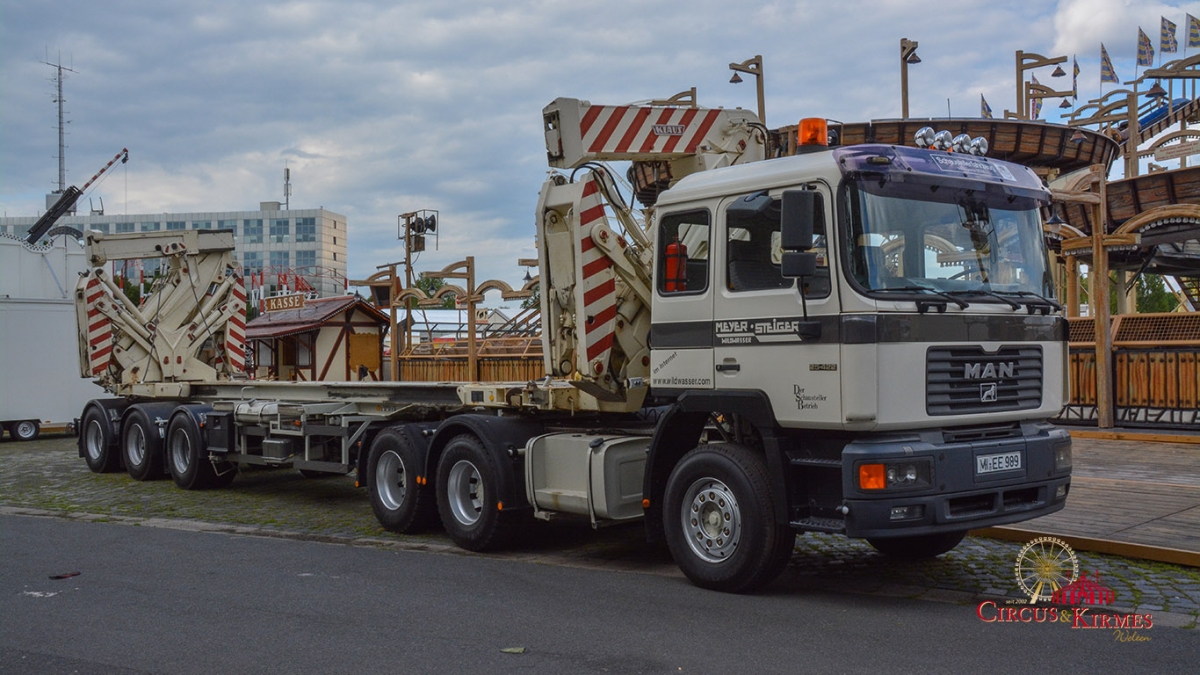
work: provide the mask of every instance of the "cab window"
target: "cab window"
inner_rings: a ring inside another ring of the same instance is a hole
[[[708,210],[695,210],[664,215],[659,222],[656,287],[661,295],[697,294],[705,292],[708,285],[711,218]]]
[[[780,266],[783,254],[780,231],[781,200],[769,197],[765,191],[737,198],[726,209],[726,288],[734,292],[756,291],[793,288],[796,280],[782,276]],[[817,275],[803,280],[806,298],[827,297],[830,291],[830,279],[826,248],[825,225],[823,217],[814,227],[814,250],[818,255]],[[817,193],[817,208],[819,213],[824,213],[822,194]]]

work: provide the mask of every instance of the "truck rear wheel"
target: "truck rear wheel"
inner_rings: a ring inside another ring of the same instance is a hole
[[[215,478],[212,462],[207,459],[202,436],[197,424],[190,414],[180,411],[172,415],[167,432],[167,460],[171,475],[177,486],[187,490],[204,489],[211,486]]]
[[[36,439],[40,433],[40,428],[39,423],[35,420],[24,420],[10,423],[9,428],[10,434],[14,440],[23,441],[31,441]]]
[[[789,561],[794,548],[795,536],[787,522],[777,522],[766,465],[761,455],[744,446],[732,444],[710,444],[694,449],[683,457],[671,473],[665,493],[664,523],[667,543],[673,557],[686,576],[699,587],[725,592],[742,593],[756,590],[776,578]]]
[[[436,495],[432,485],[427,481],[424,486],[416,483],[417,473],[424,464],[425,456],[404,439],[401,433],[393,429],[387,429],[378,434],[371,445],[367,468],[367,475],[371,505],[377,519],[386,530],[401,533],[417,532],[430,527],[437,522],[437,510]]]
[[[103,473],[115,471],[120,467],[120,454],[105,410],[96,405],[91,405],[86,410],[80,424],[81,430],[79,438],[82,454],[90,470],[96,473]]]
[[[443,451],[438,464],[437,479],[437,504],[442,523],[454,542],[462,548],[473,551],[482,551],[503,546],[511,536],[512,529],[502,516],[496,497],[498,481],[498,469],[480,441],[469,433],[452,438]]]
[[[135,406],[128,414],[122,427],[121,438],[122,454],[127,471],[132,478],[139,481],[153,480],[163,476],[163,444],[158,430],[141,408]]]
[[[966,535],[966,531],[956,531],[929,535],[881,538],[868,538],[867,541],[880,552],[891,557],[913,560],[935,557],[951,550],[957,546]]]

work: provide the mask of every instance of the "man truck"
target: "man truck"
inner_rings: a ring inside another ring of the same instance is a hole
[[[953,549],[970,529],[1026,520],[1062,509],[1070,487],[1071,436],[1049,423],[1068,394],[1066,325],[1056,302],[1039,208],[1051,197],[1031,168],[987,157],[983,140],[921,130],[919,147],[873,144],[833,146],[823,119],[805,120],[785,152],[751,112],[676,105],[605,106],[558,98],[542,112],[551,172],[539,194],[535,217],[545,378],[526,382],[270,382],[244,379],[244,291],[229,231],[87,236],[91,268],[77,288],[81,370],[115,395],[89,402],[81,415],[79,451],[94,471],[125,469],[137,480],[169,475],[185,490],[228,485],[243,465],[292,466],[307,472],[356,473],[383,528],[404,534],[440,524],[457,545],[476,552],[504,545],[516,529],[535,519],[574,518],[594,525],[642,519],[649,540],[663,542],[692,583],[720,591],[749,592],[773,580],[788,563],[798,532],[827,532],[865,539],[886,555],[932,557]],[[165,257],[167,271],[138,306],[124,298],[104,272],[108,259]],[[625,203],[604,160],[628,161],[644,211]]]

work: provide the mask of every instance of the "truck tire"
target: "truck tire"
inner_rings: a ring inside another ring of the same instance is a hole
[[[956,531],[929,535],[881,538],[868,538],[867,540],[876,550],[888,556],[901,559],[916,560],[934,557],[954,549],[965,537],[967,531]]]
[[[442,523],[451,538],[459,547],[472,551],[481,551],[503,547],[511,539],[513,529],[507,518],[502,517],[501,509],[495,498],[499,470],[479,439],[470,434],[461,434],[448,441],[438,462],[437,477],[437,504]]]
[[[765,462],[760,453],[737,444],[710,444],[696,448],[682,458],[670,475],[665,494],[664,524],[667,543],[674,559],[686,576],[697,586],[722,592],[743,593],[754,591],[776,578],[791,558],[796,535],[787,522],[777,522],[773,501],[776,497],[770,483]]]
[[[133,479],[140,481],[153,480],[163,477],[163,442],[156,425],[150,421],[144,410],[136,406],[127,415],[121,431],[120,445],[126,470]]]
[[[186,412],[180,411],[173,414],[167,429],[166,446],[166,458],[171,475],[177,486],[186,490],[204,489],[213,485],[216,475],[212,462],[208,460],[202,435],[193,417]]]
[[[91,405],[86,410],[80,424],[79,441],[81,452],[90,470],[96,473],[105,473],[114,471],[120,468],[120,452],[105,410],[95,405]]]
[[[35,420],[24,420],[20,421],[9,423],[9,433],[14,440],[21,441],[31,441],[37,439],[40,433],[40,428],[39,423]]]
[[[416,479],[425,459],[424,455],[406,441],[401,433],[394,429],[386,429],[378,434],[371,445],[367,468],[367,479],[371,504],[376,518],[385,529],[399,533],[408,533],[422,531],[434,525],[438,519],[436,494],[431,484],[417,485]]]

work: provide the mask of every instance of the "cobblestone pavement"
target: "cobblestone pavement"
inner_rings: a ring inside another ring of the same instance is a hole
[[[331,542],[471,555],[454,547],[443,533],[401,536],[383,530],[374,519],[365,491],[354,488],[351,476],[309,480],[290,469],[245,471],[226,490],[182,491],[169,479],[138,483],[123,473],[92,474],[77,454],[73,437],[58,436],[27,443],[0,442],[0,513],[51,516],[155,526],[322,540]],[[878,554],[865,542],[832,535],[808,534],[798,537],[791,567],[776,588],[870,594],[973,605],[983,600],[1024,600],[1015,580],[1014,566],[1021,544],[969,536],[957,549],[934,560],[902,563]],[[682,576],[664,551],[645,544],[640,523],[593,530],[583,523],[534,523],[520,543],[495,557],[542,563]],[[1195,628],[1200,610],[1200,569],[1079,552],[1080,572],[1099,573],[1099,582],[1115,592],[1114,612],[1152,613],[1155,625]]]

